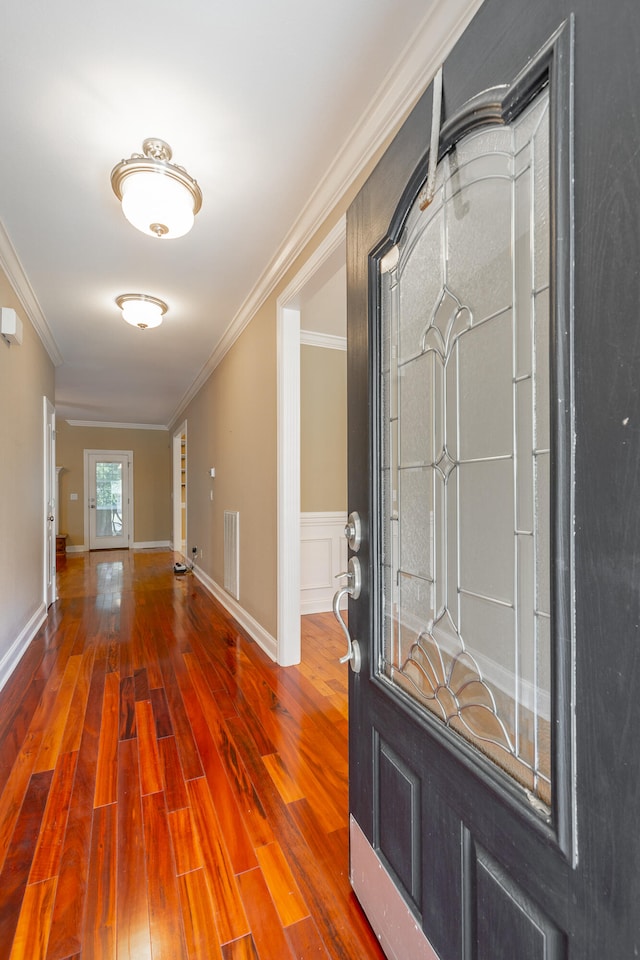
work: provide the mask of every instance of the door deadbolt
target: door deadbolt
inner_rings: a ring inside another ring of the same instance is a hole
[[[352,511],[349,515],[344,531],[344,535],[347,540],[349,548],[354,552],[358,551],[360,547],[362,539],[362,527],[360,517],[358,511]]]

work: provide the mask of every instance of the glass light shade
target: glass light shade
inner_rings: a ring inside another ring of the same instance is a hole
[[[148,297],[144,295],[133,295],[129,294],[116,298],[116,302],[121,309],[123,318],[128,323],[143,329],[158,327],[162,322],[163,316],[167,309],[166,304],[156,298]]]
[[[194,221],[194,199],[186,187],[170,176],[157,171],[140,171],[128,175],[122,184],[122,207],[124,215],[133,226],[148,235],[169,239],[183,236],[192,228]]]

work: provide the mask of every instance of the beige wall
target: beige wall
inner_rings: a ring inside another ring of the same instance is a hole
[[[240,513],[240,602],[244,609],[267,630],[275,635],[276,609],[276,401],[275,379],[276,357],[275,312],[266,304],[242,334],[180,418],[187,419],[187,557],[195,545],[202,553],[197,565],[220,586],[224,581],[223,554],[223,517],[225,509]],[[216,470],[215,480],[209,477],[210,467]]]
[[[86,547],[84,536],[84,450],[133,450],[134,519],[133,543],[168,542],[171,538],[171,444],[169,431],[159,430],[74,426],[58,420],[56,461],[58,466],[63,468],[60,475],[59,531],[67,534],[67,546]],[[77,500],[70,500],[71,493],[79,495]]]
[[[3,453],[0,480],[0,663],[40,608],[43,612],[44,556],[44,484],[43,395],[54,401],[54,367],[39,337],[26,316],[4,273],[0,269],[0,305],[14,308],[22,319],[24,334],[23,345],[10,345],[0,336],[0,448]]]
[[[301,384],[301,491],[301,512],[336,512],[347,511],[347,440],[346,351],[302,345],[300,374]]]

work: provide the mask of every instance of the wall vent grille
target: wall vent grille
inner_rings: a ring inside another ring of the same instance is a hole
[[[232,511],[224,511],[224,588],[230,595],[239,601],[239,513]]]

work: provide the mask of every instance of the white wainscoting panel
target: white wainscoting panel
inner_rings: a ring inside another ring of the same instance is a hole
[[[335,575],[347,569],[347,543],[343,533],[347,518],[347,514],[322,512],[323,513],[301,513],[301,615],[331,611],[333,597],[338,588],[346,584],[346,580],[337,580]],[[346,609],[347,603],[346,597],[342,605]]]

